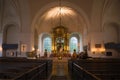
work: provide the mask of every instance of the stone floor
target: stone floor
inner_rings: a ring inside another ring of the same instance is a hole
[[[52,74],[50,80],[71,80],[69,76],[68,69],[68,59],[66,58],[61,59],[63,60],[53,59],[53,63]]]
[[[67,77],[68,76],[52,76],[50,80],[68,80]]]

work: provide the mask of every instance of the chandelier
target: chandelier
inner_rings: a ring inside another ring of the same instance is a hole
[[[59,23],[60,21],[59,26],[61,26],[61,19],[62,21],[61,16],[62,16],[61,13],[61,8],[62,10],[61,4],[61,0],[59,0],[59,16],[60,18]]]

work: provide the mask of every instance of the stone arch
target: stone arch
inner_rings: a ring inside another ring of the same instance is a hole
[[[119,22],[120,18],[120,14],[119,16],[120,12],[119,10],[120,6],[119,4],[120,2],[119,0],[106,0],[104,3],[102,14],[102,28],[101,28],[103,32],[104,30],[104,25],[112,22],[114,24],[115,22],[118,26],[118,23],[120,26]]]
[[[3,32],[3,43],[18,43],[19,41],[19,35],[18,37],[19,33],[19,30],[17,26],[17,24],[7,24],[6,26],[5,24],[2,34]],[[11,36],[11,40],[10,38]],[[10,41],[9,42],[9,40],[10,40]]]
[[[20,40],[19,35],[19,30],[17,26],[18,25],[12,24],[6,24],[8,25],[4,26],[2,33],[3,33],[2,36],[2,44],[18,44],[19,42],[19,38]],[[9,54],[6,54],[6,50],[2,50],[2,56],[6,56],[8,55],[11,56]],[[7,53],[10,51],[8,49],[8,52]],[[13,51],[16,52],[16,50]]]

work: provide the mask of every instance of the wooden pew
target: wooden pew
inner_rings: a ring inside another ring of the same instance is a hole
[[[41,80],[46,80],[51,73],[52,69],[52,60],[38,60],[34,59],[36,60],[31,59],[27,59],[23,58],[20,59],[16,58],[18,59],[12,58],[0,58],[0,75],[1,73],[0,78],[0,80],[36,80],[41,79],[39,80],[43,79]]]
[[[76,80],[101,80],[93,74],[89,72],[75,63],[73,63],[73,75],[74,75]]]
[[[39,77],[40,77],[41,74],[43,74],[43,71],[45,71],[46,70],[46,63],[44,63],[40,65],[36,65],[36,66],[29,68],[26,65],[27,68],[25,68],[25,65],[24,68],[22,68],[21,67],[20,68],[18,67],[18,68],[9,67],[9,69],[8,68],[5,69],[4,67],[3,73],[2,71],[0,73],[3,74],[6,76],[6,78],[9,78],[9,79],[19,80],[20,77],[20,80],[30,80],[31,79],[31,80],[35,80],[35,77],[38,77],[37,75],[39,75]],[[40,74],[40,73],[42,73]],[[17,74],[15,75],[15,74]],[[38,80],[36,79],[36,80]],[[32,65],[31,66],[32,66]],[[24,68],[25,68],[25,69]],[[21,70],[22,69],[22,70]],[[27,70],[26,69],[27,69]],[[1,77],[0,78],[1,78]],[[5,77],[4,77],[5,78]],[[39,78],[38,79],[39,79]]]
[[[75,73],[73,75],[75,74],[75,77],[78,77],[78,80],[79,78],[84,79],[84,77],[86,77],[85,79],[86,80],[86,78],[89,80],[90,79],[90,80],[119,80],[120,79],[120,70],[119,69],[120,68],[120,59],[114,59],[112,60],[112,59],[104,59],[102,60],[102,59],[92,59],[92,60],[70,60],[70,61],[68,61],[69,62],[69,65],[68,66],[70,69],[69,69],[71,71],[71,73]],[[90,76],[92,76],[94,79],[90,79],[91,78]],[[86,76],[89,76],[90,78],[87,78]],[[71,67],[71,66],[73,66]],[[71,66],[70,65],[71,65]]]

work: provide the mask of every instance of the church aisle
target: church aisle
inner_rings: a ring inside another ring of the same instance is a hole
[[[56,57],[54,60],[53,58],[53,63],[52,72],[50,80],[71,80],[68,72],[68,59],[66,58],[61,59],[63,60],[58,60]]]
[[[68,76],[52,76],[50,80],[68,80],[67,77]]]

